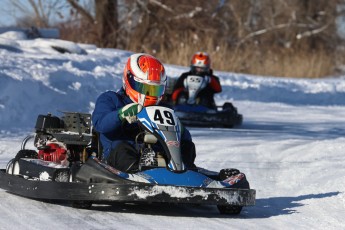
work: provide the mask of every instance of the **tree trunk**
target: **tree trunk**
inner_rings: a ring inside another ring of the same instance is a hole
[[[98,38],[98,42],[99,46],[104,47],[116,47],[117,45],[118,18],[117,9],[117,0],[95,0],[95,20],[96,18],[95,28],[97,32]]]

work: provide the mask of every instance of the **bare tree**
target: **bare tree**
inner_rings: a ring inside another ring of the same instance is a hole
[[[117,45],[118,20],[117,9],[117,1],[115,0],[96,0],[95,3],[95,20],[96,18],[95,23],[97,30],[98,37],[100,42],[103,47],[116,47]]]
[[[61,1],[26,0],[31,10],[31,15],[37,26],[50,26],[53,4],[68,6],[70,10],[70,15],[63,23],[55,24],[60,28],[62,38],[79,42],[93,43],[101,47],[113,47],[140,52],[152,53],[171,63],[178,64],[185,64],[192,53],[198,50],[203,50],[208,52],[218,59],[218,66],[225,68],[232,68],[246,71],[250,69],[251,64],[248,58],[240,58],[245,51],[251,52],[247,57],[253,57],[253,62],[266,56],[269,60],[271,56],[275,56],[273,63],[279,62],[279,53],[282,57],[288,53],[299,53],[303,50],[308,54],[315,50],[329,54],[336,51],[337,41],[335,20],[338,14],[337,8],[344,0],[212,0],[205,1],[195,0],[101,0],[87,1],[71,0]],[[239,55],[237,68],[230,65],[225,60],[234,59],[233,55]],[[23,11],[28,10],[17,0],[13,0],[14,6]]]
[[[66,0],[70,5],[83,19],[81,22],[80,28],[88,31],[86,36],[91,37],[91,42],[92,42],[102,47],[117,47],[118,18],[117,11],[117,0],[94,0],[94,10],[95,16],[90,12],[80,5],[77,0]]]
[[[244,24],[248,25],[246,33],[241,33],[237,40],[241,44],[252,41],[263,43],[267,43],[281,45],[284,47],[291,47],[291,45],[301,43],[304,39],[308,39],[312,44],[318,41],[326,45],[328,42],[333,43],[336,36],[334,24],[337,15],[336,8],[339,1],[337,0],[320,0],[316,2],[307,0],[301,1],[297,0],[283,1],[262,0],[253,2],[247,17],[251,19]],[[239,7],[231,3],[227,4],[232,4],[233,12],[244,12],[237,9]],[[253,26],[253,16],[255,19],[255,26]],[[252,15],[255,10],[255,16]]]
[[[10,0],[7,5],[11,6],[13,11],[8,13],[11,14],[15,12],[20,15],[19,20],[19,24],[23,27],[28,27],[32,26],[39,27],[50,27],[53,16],[54,17],[66,6],[65,3],[58,0],[45,1],[43,0],[26,0],[22,1],[18,0]],[[7,10],[11,11],[10,9]]]

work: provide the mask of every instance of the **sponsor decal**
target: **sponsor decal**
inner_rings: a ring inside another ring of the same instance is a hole
[[[244,178],[244,174],[242,173],[238,173],[240,174],[234,175],[228,178],[223,181],[225,183],[229,183],[227,184],[233,185],[237,183]]]
[[[109,165],[106,164],[102,162],[97,158],[96,157],[92,159],[94,160],[99,164],[109,171],[117,175],[121,175],[122,172],[114,168]]]
[[[210,178],[206,178],[202,183],[202,186],[200,187],[206,187],[214,181]]]
[[[180,142],[176,141],[168,141],[165,143],[169,146],[179,147],[180,146]]]

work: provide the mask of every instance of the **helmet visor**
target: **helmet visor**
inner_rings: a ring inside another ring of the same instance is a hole
[[[191,71],[192,69],[192,73],[197,74],[205,74],[209,73],[209,69],[210,68],[206,67],[192,66]]]
[[[134,77],[130,76],[129,78],[128,76],[128,81],[132,89],[142,94],[149,96],[160,97],[164,94],[165,88],[165,83],[163,84],[159,84],[155,85],[141,82],[134,80]]]

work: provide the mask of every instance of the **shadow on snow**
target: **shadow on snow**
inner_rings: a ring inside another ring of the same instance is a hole
[[[295,197],[276,197],[256,199],[256,205],[254,206],[244,207],[240,215],[220,215],[215,205],[197,205],[179,204],[157,203],[153,203],[149,204],[145,203],[122,203],[100,204],[94,204],[88,211],[97,212],[133,213],[137,214],[152,216],[186,217],[221,218],[250,219],[254,219],[269,218],[274,216],[289,215],[296,213],[299,213],[297,208],[304,206],[303,201],[311,199],[321,199],[336,196],[341,192],[330,192],[328,193],[303,195]],[[36,200],[37,202],[41,201],[48,204],[70,207],[72,203],[61,201],[50,201]],[[23,197],[21,197],[22,199],[35,200]]]
[[[259,199],[256,200],[256,205],[252,207],[247,208],[245,211],[245,218],[269,218],[275,216],[295,214],[293,213],[299,213],[297,209],[299,207],[304,206],[303,201],[311,199],[321,199],[336,196],[341,192],[328,192],[330,193],[315,194],[311,194],[303,195],[295,197],[275,197]]]
[[[256,199],[256,206],[244,207],[241,214],[232,216],[230,215],[220,215],[216,207],[215,206],[205,205],[200,206],[196,205],[186,205],[164,204],[130,204],[118,203],[111,205],[96,205],[92,206],[91,210],[98,211],[129,213],[135,213],[145,215],[188,217],[224,218],[248,219],[267,218],[283,215],[290,215],[298,212],[297,208],[304,206],[303,201],[311,199],[321,199],[335,196],[341,193],[339,192],[328,192],[330,193],[301,195],[296,197],[276,197],[260,199]]]

